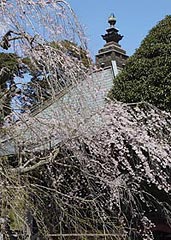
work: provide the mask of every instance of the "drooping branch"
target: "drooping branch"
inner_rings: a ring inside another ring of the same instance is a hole
[[[3,49],[8,50],[11,46],[10,42],[17,40],[20,40],[18,39],[23,40],[21,39],[25,40],[23,39],[27,40],[31,47],[33,47],[33,43],[36,37],[36,35],[33,37],[30,36],[24,32],[25,33],[14,32],[16,31],[9,30],[2,38],[1,42],[0,40],[0,45]],[[17,36],[12,36],[12,34],[16,35]]]
[[[27,161],[24,165],[17,168],[10,169],[11,172],[16,173],[22,174],[30,172],[39,168],[40,167],[49,163],[52,163],[59,153],[59,149],[55,149],[50,155],[51,156],[46,156],[43,160],[39,160],[38,162],[33,164],[33,165],[26,167],[27,165]],[[32,160],[29,160],[29,164],[31,161]]]

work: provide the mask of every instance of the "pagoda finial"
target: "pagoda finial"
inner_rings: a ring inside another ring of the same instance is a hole
[[[108,21],[109,25],[110,23],[110,27],[105,31],[108,32],[104,35],[102,35],[102,38],[107,42],[105,43],[114,42],[118,43],[123,37],[123,36],[118,33],[119,30],[115,27],[116,19],[116,18],[113,13],[109,16]]]
[[[116,22],[116,18],[113,13],[109,16],[108,21],[109,25],[110,23],[110,27],[114,27],[114,26]]]

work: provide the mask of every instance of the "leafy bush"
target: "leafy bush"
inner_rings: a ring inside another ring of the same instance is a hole
[[[171,16],[167,16],[162,20],[151,30],[147,36],[142,42],[140,47],[136,51],[134,55],[130,57],[124,69],[118,76],[114,81],[114,85],[109,95],[111,99],[116,99],[123,102],[136,102],[145,101],[155,105],[156,106],[161,109],[171,111]]]

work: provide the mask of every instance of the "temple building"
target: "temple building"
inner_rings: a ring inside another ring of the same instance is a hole
[[[106,34],[102,35],[102,37],[106,42],[102,49],[99,50],[97,55],[96,56],[96,63],[97,67],[102,68],[100,67],[104,68],[111,67],[113,61],[114,64],[116,64],[117,70],[120,71],[123,67],[125,64],[125,62],[128,57],[126,54],[126,51],[122,49],[120,43],[119,45],[119,41],[124,37],[118,33],[119,31],[115,26],[116,22],[116,18],[115,18],[114,14],[110,14],[112,15],[108,18],[109,27],[106,31]]]

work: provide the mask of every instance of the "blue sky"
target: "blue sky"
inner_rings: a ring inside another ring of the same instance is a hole
[[[123,40],[119,42],[127,52],[129,56],[133,54],[136,48],[138,48],[143,38],[147,35],[148,31],[167,15],[171,15],[171,0],[108,0],[68,0],[71,6],[74,10],[85,30],[89,45],[89,49],[93,57],[97,52],[105,44],[101,36],[105,31],[108,26],[107,19],[110,14],[114,13],[117,19],[116,27],[119,29],[120,34],[124,36]]]

